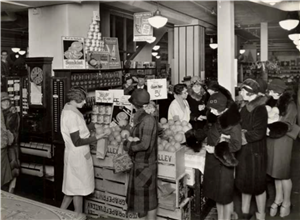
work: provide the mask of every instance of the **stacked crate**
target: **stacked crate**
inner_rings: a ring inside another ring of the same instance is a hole
[[[115,174],[113,168],[113,156],[117,153],[117,149],[110,149],[115,146],[108,146],[107,156],[103,159],[96,158],[96,154],[92,151],[92,155],[94,167],[95,177],[95,189],[94,193],[88,196],[85,200],[85,212],[88,216],[96,218],[100,216],[117,218],[124,219],[132,219],[137,218],[137,214],[126,214],[127,207],[126,202],[127,187],[129,175],[126,173],[121,173]]]
[[[170,184],[173,189],[175,189],[176,201],[175,205],[175,209],[168,209],[162,204],[159,205],[157,213],[158,219],[170,219],[187,220],[191,220],[191,201],[189,197],[188,199],[186,180],[184,153],[185,153],[185,146],[183,146],[174,152],[164,151],[158,151],[158,178],[163,182],[161,183],[166,183]]]

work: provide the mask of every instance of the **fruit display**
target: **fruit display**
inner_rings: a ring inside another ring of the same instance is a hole
[[[158,138],[158,150],[161,151],[167,151],[174,152],[181,148],[181,144],[185,142],[185,132],[191,129],[193,129],[192,128],[191,124],[186,121],[172,120],[171,118],[168,122],[166,118],[161,118],[160,122],[159,124],[164,131],[163,132],[163,136]]]

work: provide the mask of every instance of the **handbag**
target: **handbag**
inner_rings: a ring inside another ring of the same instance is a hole
[[[114,173],[128,172],[131,169],[133,165],[131,158],[127,152],[123,150],[123,145],[122,145],[118,148],[118,152],[113,158],[113,163]]]

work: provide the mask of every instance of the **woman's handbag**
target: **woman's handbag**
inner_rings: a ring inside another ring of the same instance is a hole
[[[132,168],[133,164],[131,158],[127,152],[123,150],[123,145],[121,145],[118,150],[118,152],[113,158],[113,163],[114,173],[126,172],[130,170]]]

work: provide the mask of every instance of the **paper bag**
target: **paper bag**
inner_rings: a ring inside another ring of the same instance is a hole
[[[119,149],[118,154],[113,157],[113,162],[114,172],[117,173],[129,171],[132,168],[133,164],[131,159],[127,152],[123,150],[123,145],[120,145]]]
[[[96,153],[96,158],[100,159],[104,159],[106,155],[107,151],[107,139],[105,138],[101,139],[100,138],[97,142]]]

